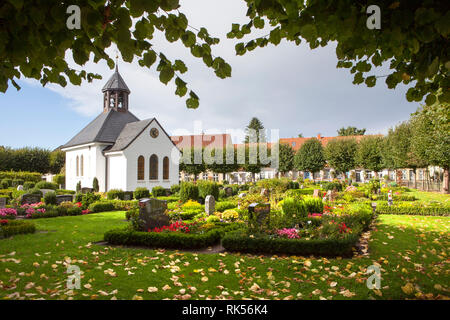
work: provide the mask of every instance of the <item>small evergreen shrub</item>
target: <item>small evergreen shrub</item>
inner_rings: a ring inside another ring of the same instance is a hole
[[[178,184],[174,185],[172,185],[170,189],[171,189],[172,194],[178,193],[180,190],[180,185]]]
[[[122,190],[118,189],[112,189],[107,192],[107,198],[108,200],[112,200],[116,199],[123,200],[124,198],[124,192]]]
[[[153,197],[167,196],[166,195],[166,191],[163,187],[159,186],[154,186],[156,187],[153,187],[151,192]]]
[[[17,187],[20,185],[22,185],[23,187],[24,181],[25,180],[19,179],[14,179],[12,182],[12,187],[18,188]]]
[[[68,208],[67,211],[67,215],[72,216],[81,215],[82,213],[82,208],[75,206],[76,207]]]
[[[58,185],[57,184],[52,182],[41,181],[37,183],[36,182],[35,188],[40,189],[50,189],[54,190],[58,189]]]
[[[0,239],[10,237],[14,235],[21,234],[34,233],[36,230],[35,224],[29,221],[21,220],[8,220],[8,222],[6,223],[2,223],[0,226]]]
[[[26,190],[33,189],[35,186],[35,182],[29,181],[25,181],[27,182],[24,182],[23,186],[24,190]]]
[[[93,179],[93,191],[95,192],[99,192],[99,183],[97,178],[95,176]]]
[[[56,205],[57,203],[56,193],[54,192],[47,192],[44,197],[44,201],[46,205]]]
[[[180,192],[180,199],[183,203],[191,199],[197,201],[199,197],[199,191],[198,186],[190,182],[183,182],[181,183]]]
[[[108,202],[97,201],[89,205],[89,211],[93,212],[94,213],[103,212],[114,211],[115,209],[114,203]]]
[[[219,201],[221,202],[216,202],[215,209],[216,212],[222,212],[229,209],[233,209],[237,207],[237,203],[233,201]]]
[[[100,200],[101,196],[98,194],[91,193],[87,193],[82,195],[82,199],[81,202],[84,209],[87,209],[93,203]]]
[[[1,181],[2,185],[2,189],[6,189],[12,186],[12,179],[4,179]]]
[[[308,213],[322,213],[324,208],[324,206],[322,201],[320,198],[306,197],[305,197],[303,201],[306,207]]]
[[[137,200],[145,198],[149,198],[150,197],[150,193],[148,189],[144,187],[139,187],[135,189],[134,194],[134,198]]]

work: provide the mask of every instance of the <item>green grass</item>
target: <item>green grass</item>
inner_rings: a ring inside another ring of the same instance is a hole
[[[450,201],[450,194],[446,194],[435,192],[426,192],[413,189],[410,189],[413,191],[409,192],[406,192],[403,194],[408,195],[414,195],[418,200],[427,201],[439,201],[441,202]]]
[[[196,254],[183,252],[98,246],[92,243],[103,240],[103,233],[109,229],[126,225],[124,212],[109,212],[82,216],[52,218],[35,220],[38,233],[0,240],[0,299],[133,299],[146,299],[183,298],[180,290],[191,299],[241,299],[245,298],[290,299],[397,299],[429,297],[434,299],[448,295],[450,279],[446,262],[448,258],[450,217],[429,217],[384,215],[380,217],[370,243],[370,256],[350,259],[335,259],[296,257],[258,256],[231,254]],[[68,290],[66,286],[67,276],[64,261],[79,266],[83,273],[80,290]],[[382,266],[381,290],[375,292],[366,288],[366,268],[375,263]],[[156,287],[159,291],[150,293],[148,287]],[[169,290],[162,290],[165,285],[171,286]]]

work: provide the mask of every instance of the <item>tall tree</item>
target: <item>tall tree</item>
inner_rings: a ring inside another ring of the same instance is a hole
[[[50,153],[50,172],[54,174],[64,173],[61,171],[64,166],[65,162],[65,153],[60,150],[56,150]]]
[[[360,135],[364,135],[366,131],[366,129],[365,128],[361,129],[358,129],[355,127],[348,126],[347,128],[342,127],[342,128],[337,131],[339,136],[349,136]]]
[[[224,174],[236,171],[239,169],[239,165],[237,162],[236,153],[234,152],[234,148],[216,148],[210,151],[211,155],[215,160],[211,163],[206,164],[207,169],[213,172],[220,173]],[[206,148],[205,151],[206,153]]]
[[[158,36],[156,32],[161,32],[169,43],[180,41],[191,53],[194,57],[202,59],[206,66],[213,69],[218,78],[231,77],[231,68],[222,58],[213,56],[211,46],[218,44],[220,40],[209,35],[207,29],[192,27],[185,14],[180,11],[179,0],[162,0],[158,1],[136,0],[123,0],[115,1],[105,0],[87,1],[83,0],[63,1],[28,1],[9,0],[0,2],[1,37],[0,46],[0,59],[2,63],[0,75],[0,92],[6,92],[9,80],[18,89],[17,79],[21,77],[38,79],[44,86],[48,83],[55,83],[65,87],[68,81],[75,85],[80,85],[83,80],[90,81],[101,78],[98,74],[90,73],[84,66],[92,57],[94,62],[106,61],[111,70],[114,66],[114,56],[110,56],[105,50],[115,44],[125,62],[132,62],[135,58],[141,67],[149,68],[158,61],[156,70],[162,83],[173,81],[177,88],[175,94],[183,98],[188,92],[187,84],[179,75],[189,70],[182,60],[176,59],[172,61],[154,45],[152,39]],[[188,108],[197,108],[199,104],[199,97],[190,89],[186,104]],[[76,65],[72,66],[66,62],[71,57]],[[77,26],[78,16],[80,22]]]
[[[344,174],[350,170],[356,168],[356,160],[355,160],[357,149],[357,141],[353,138],[335,138],[330,141],[325,148],[325,156],[330,167],[335,169],[339,173]]]
[[[425,106],[412,115],[411,121],[413,134],[411,140],[413,152],[423,161],[427,161],[432,165],[439,166],[444,169],[444,176],[443,193],[449,193],[449,179],[450,157],[450,104],[436,104],[431,106]]]
[[[280,144],[279,145],[279,152],[278,171],[280,172],[284,175],[288,172],[292,170],[294,166],[294,161],[295,153],[293,149],[289,144],[282,143]]]
[[[204,152],[203,148],[198,148],[193,147],[189,148],[182,148],[182,154],[180,160],[179,170],[184,172],[185,174],[194,175],[194,180],[196,181],[199,174],[206,171],[206,167],[203,156],[203,152]]]
[[[383,163],[382,153],[383,143],[383,137],[379,136],[367,136],[362,138],[358,145],[356,156],[356,163],[361,167],[375,172],[375,175],[378,176],[378,172],[384,168]]]
[[[270,31],[245,43],[237,43],[235,49],[237,54],[241,55],[258,47],[264,47],[271,43],[278,46],[283,38],[298,45],[304,40],[311,49],[325,46],[329,43],[336,43],[337,68],[348,68],[354,76],[353,84],[360,84],[364,82],[369,87],[375,86],[377,79],[377,68],[381,69],[385,63],[390,63],[390,69],[385,81],[388,87],[392,89],[402,82],[410,86],[406,94],[407,101],[421,101],[425,95],[427,105],[433,104],[438,94],[441,102],[450,102],[449,80],[447,74],[450,69],[450,51],[443,49],[449,46],[450,22],[450,11],[446,0],[421,1],[417,0],[405,1],[330,1],[326,0],[306,1],[275,1],[245,0],[248,7],[247,16],[250,21],[244,25],[234,24],[227,37],[241,39],[245,35],[252,34],[252,28],[261,29],[268,23]]]
[[[320,141],[316,138],[311,138],[304,143],[297,152],[294,158],[294,165],[297,170],[302,171],[306,171],[314,173],[320,171],[326,164],[323,147]]]
[[[244,142],[246,143],[253,142],[266,142],[266,137],[264,127],[262,123],[258,118],[254,117],[250,120],[248,127],[247,125],[246,130],[245,128],[246,134]]]
[[[299,133],[298,136],[298,138],[303,138],[303,134],[301,133]]]

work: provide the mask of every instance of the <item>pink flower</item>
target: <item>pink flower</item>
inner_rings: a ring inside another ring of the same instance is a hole
[[[297,239],[301,237],[298,235],[298,231],[294,228],[284,228],[277,231],[277,234],[282,237],[286,237],[290,239]]]
[[[17,216],[17,211],[15,209],[11,208],[2,208],[4,209],[0,209],[0,216],[4,217],[5,216]]]

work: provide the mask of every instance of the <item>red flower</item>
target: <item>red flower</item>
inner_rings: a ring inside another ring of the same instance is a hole
[[[4,219],[2,220],[0,220],[0,224],[3,225],[4,225],[8,224],[8,220]]]

